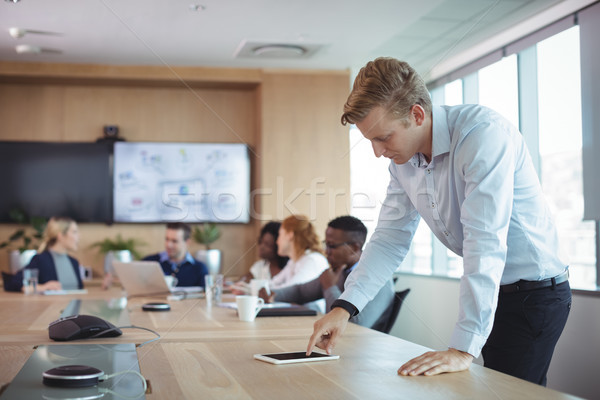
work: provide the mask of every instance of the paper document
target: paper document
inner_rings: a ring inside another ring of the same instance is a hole
[[[42,292],[42,294],[47,295],[60,295],[81,294],[86,294],[88,293],[87,289],[72,289],[68,290],[47,290]]]

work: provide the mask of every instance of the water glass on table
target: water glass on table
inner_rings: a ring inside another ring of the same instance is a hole
[[[205,292],[207,304],[212,304],[213,299],[217,303],[221,302],[222,298],[223,288],[223,284],[224,278],[222,274],[210,274],[205,276]]]
[[[37,286],[38,282],[39,270],[31,268],[24,268],[23,271],[23,286],[25,294],[33,294],[37,293]]]

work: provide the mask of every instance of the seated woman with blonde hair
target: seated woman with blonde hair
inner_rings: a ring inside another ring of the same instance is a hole
[[[307,282],[319,277],[321,273],[329,267],[327,260],[321,252],[321,248],[319,238],[315,232],[314,228],[306,216],[300,215],[292,215],[283,220],[279,232],[277,240],[278,250],[278,255],[289,257],[289,260],[283,270],[273,277],[269,283],[269,288],[274,289]]]
[[[48,222],[43,235],[43,241],[38,250],[38,254],[33,257],[25,269],[38,269],[38,291],[68,289],[83,289],[83,284],[79,270],[79,262],[66,253],[76,251],[78,247],[79,237],[78,227],[75,221],[67,217],[52,217]],[[22,283],[23,269],[15,275],[6,289],[10,291],[22,291]]]

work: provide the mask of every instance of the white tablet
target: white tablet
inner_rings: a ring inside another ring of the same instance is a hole
[[[254,358],[258,360],[263,361],[274,364],[286,364],[304,362],[309,362],[331,360],[339,359],[339,355],[330,355],[316,352],[312,352],[310,356],[306,356],[306,352],[302,351],[303,352],[284,352],[280,353],[260,354],[255,354]]]

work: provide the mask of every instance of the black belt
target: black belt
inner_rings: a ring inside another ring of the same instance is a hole
[[[568,270],[554,277],[538,281],[531,281],[521,280],[512,284],[502,285],[500,287],[500,293],[511,293],[521,291],[527,291],[531,290],[544,288],[558,285],[567,281],[569,277]]]

